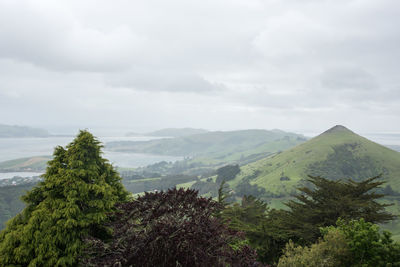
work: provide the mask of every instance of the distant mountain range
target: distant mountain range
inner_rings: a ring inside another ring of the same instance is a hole
[[[179,137],[145,141],[124,141],[110,142],[106,144],[106,149],[110,151],[159,154],[157,155],[163,155],[180,156],[196,158],[205,158],[224,161],[230,161],[255,154],[264,153],[272,153],[285,150],[307,140],[303,135],[275,130],[271,131],[263,130],[241,130],[239,131],[223,131],[209,132]]]
[[[22,137],[49,137],[50,135],[48,131],[43,129],[38,128],[34,128],[26,126],[7,125],[1,124],[0,125],[0,138],[4,138],[17,137],[15,138]]]
[[[128,136],[145,136],[164,137],[179,137],[192,135],[196,134],[200,134],[208,132],[208,131],[203,129],[187,128],[165,128],[167,129],[163,129],[151,132],[143,133],[138,133],[130,132],[125,135]]]

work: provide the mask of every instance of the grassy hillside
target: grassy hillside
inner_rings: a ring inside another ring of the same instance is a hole
[[[131,141],[115,142],[106,143],[106,149],[113,151],[143,153],[177,156],[193,157],[200,161],[207,163],[207,161],[230,161],[250,156],[256,154],[268,152],[275,152],[279,150],[284,150],[297,144],[304,142],[305,138],[301,135],[279,131],[255,130],[245,130],[241,131],[221,132],[210,132],[177,138],[135,142]]]
[[[375,143],[354,133],[343,126],[337,126],[308,141],[284,152],[280,153],[242,167],[242,172],[230,184],[234,186],[244,179],[250,180],[250,184],[254,184],[264,188],[268,192],[285,195],[292,193],[296,185],[308,175],[319,175],[327,178],[334,179],[351,178],[357,180],[377,175],[383,173],[383,178],[395,191],[400,192],[400,153]]]
[[[31,171],[41,171],[45,170],[47,161],[51,160],[51,156],[34,156],[36,157],[20,158],[18,159],[1,162],[0,163],[0,171],[5,172],[10,172]]]
[[[33,128],[25,126],[21,126],[7,125],[0,124],[0,138],[7,137],[47,137],[51,135],[44,129]]]

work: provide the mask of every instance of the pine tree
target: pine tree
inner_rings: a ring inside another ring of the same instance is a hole
[[[309,176],[308,183],[309,181],[315,188],[303,187],[298,189],[302,192],[296,196],[296,200],[292,200],[286,203],[290,210],[281,212],[284,218],[281,218],[282,226],[299,237],[299,240],[303,240],[307,243],[316,241],[320,234],[319,228],[334,225],[339,217],[345,220],[357,220],[362,218],[371,223],[384,223],[394,219],[395,216],[385,211],[385,208],[391,204],[382,204],[376,201],[385,195],[376,193],[376,189],[385,182],[377,180],[379,176],[373,177],[360,182],[356,182],[352,180],[344,181],[333,181],[320,177]]]
[[[49,161],[46,173],[42,176],[44,180],[23,197],[27,205],[23,211],[8,222],[6,229],[0,233],[0,266],[16,265],[21,266],[74,266],[83,248],[83,237],[89,234],[101,237],[107,235],[107,229],[100,225],[107,219],[107,214],[113,210],[115,203],[126,200],[128,195],[121,183],[121,179],[110,163],[101,157],[101,143],[87,131],[80,131],[76,139],[65,148],[59,146],[55,148],[53,160]]]

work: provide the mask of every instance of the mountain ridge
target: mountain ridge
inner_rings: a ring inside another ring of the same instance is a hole
[[[0,138],[11,138],[16,137],[14,138],[31,137],[48,137],[51,135],[50,134],[47,130],[25,126],[12,125],[0,124]]]
[[[251,130],[227,131],[217,131],[187,136],[146,141],[132,141],[110,142],[106,144],[106,149],[110,151],[145,153],[176,156],[195,157],[210,157],[214,158],[231,156],[239,158],[243,155],[244,157],[253,154],[269,152],[270,153],[286,149],[306,140],[303,135],[286,132],[269,131],[260,129],[255,129]]]
[[[150,132],[142,133],[129,132],[125,135],[128,136],[145,136],[164,137],[177,137],[188,136],[192,135],[205,133],[209,131],[208,130],[196,128],[191,128],[187,127],[185,128],[166,128]]]

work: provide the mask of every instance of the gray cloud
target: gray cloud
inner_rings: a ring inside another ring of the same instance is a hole
[[[162,91],[175,92],[186,92],[209,93],[213,91],[217,91],[225,89],[223,85],[210,82],[199,75],[192,73],[188,73],[181,69],[175,70],[166,69],[164,70],[153,70],[137,69],[124,72],[114,73],[106,76],[106,83],[113,87],[117,87],[130,88],[136,90]]]
[[[355,91],[362,90],[360,91],[377,90],[378,88],[378,83],[372,75],[365,71],[361,69],[352,69],[341,67],[343,68],[325,70],[321,77],[321,86],[329,89],[336,90]]]
[[[129,61],[135,53],[135,49],[142,44],[143,39],[130,31],[129,27],[120,25],[107,31],[85,26],[68,8],[64,3],[56,3],[49,1],[40,1],[36,2],[26,1],[1,1],[0,6],[0,28],[0,57],[9,58],[31,63],[45,68],[64,71],[110,71],[123,68],[130,65]]]
[[[267,0],[164,1],[156,0],[128,2],[123,0],[109,1],[101,0],[77,1],[23,0],[19,1],[5,0],[0,2],[0,123],[85,127],[108,125],[112,127],[173,127],[186,126],[223,129],[256,127],[286,129],[328,127],[339,122],[363,130],[383,130],[400,131],[399,124],[400,78],[398,74],[400,54],[400,2],[393,0],[325,0],[321,1]]]

